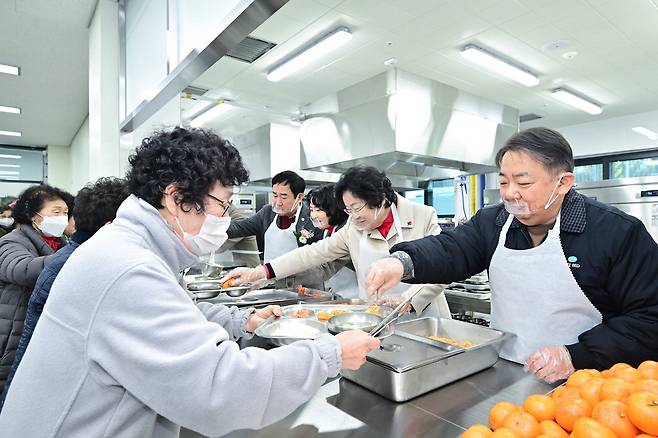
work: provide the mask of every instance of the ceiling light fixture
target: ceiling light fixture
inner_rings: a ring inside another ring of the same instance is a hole
[[[11,159],[20,159],[23,158],[19,155],[1,154],[0,153],[0,158]]]
[[[590,101],[570,91],[563,88],[557,88],[552,91],[553,98],[590,114],[594,115],[601,114],[603,110],[601,106]]]
[[[20,75],[20,68],[15,66],[0,64],[0,73],[3,73],[16,76]]]
[[[498,74],[506,77],[528,87],[536,86],[539,82],[539,78],[534,74],[525,69],[514,64],[475,45],[469,44],[464,47],[461,52],[461,56],[468,60],[477,64]]]
[[[219,116],[224,114],[229,111],[234,107],[226,102],[222,100],[216,105],[207,110],[196,117],[189,123],[193,127],[200,127]]]
[[[286,60],[278,65],[267,74],[268,81],[276,82],[293,73],[301,69],[307,65],[348,42],[352,37],[351,31],[346,27],[339,27],[297,52]]]
[[[0,135],[5,136],[10,136],[19,137],[22,135],[21,132],[11,131],[0,130]],[[1,159],[2,155],[0,155],[0,157]]]
[[[4,106],[0,105],[0,112],[2,112],[14,114],[19,114],[21,113],[21,109],[20,108],[8,106]]]
[[[637,126],[632,128],[633,131],[640,134],[645,136],[652,140],[657,140],[658,138],[658,133],[655,132],[647,128],[641,126]]]
[[[18,168],[22,167],[20,165],[8,164],[0,164],[0,167],[13,168]]]
[[[0,171],[0,175],[18,175],[21,174],[17,171]]]

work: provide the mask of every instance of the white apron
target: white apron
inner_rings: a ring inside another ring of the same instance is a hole
[[[264,235],[264,263],[268,263],[275,258],[283,255],[298,248],[297,238],[293,232],[296,230],[296,226],[301,210],[301,206],[299,206],[295,215],[295,221],[286,229],[280,229],[277,224],[278,215],[276,215]]]
[[[330,279],[325,282],[325,288],[330,289],[335,293],[339,294],[346,299],[354,299],[359,298],[359,288],[356,275],[354,271],[346,267],[344,267],[337,271]],[[324,238],[328,237],[325,229]]]
[[[587,298],[572,275],[562,248],[560,237],[560,215],[543,243],[533,248],[525,250],[513,250],[505,247],[506,236],[514,217],[510,214],[500,234],[499,241],[490,263],[489,276],[491,292],[491,327],[516,335],[504,343],[500,357],[519,363],[525,363],[529,355],[544,346],[565,345],[576,343],[580,334],[601,323],[603,317]]]
[[[368,238],[369,232],[364,230],[361,237],[359,249],[360,250],[357,268],[357,276],[359,287],[359,298],[366,300],[368,299],[367,292],[365,285],[365,277],[370,266],[376,261],[390,255],[388,248],[385,250],[377,250],[369,243]],[[396,244],[404,241],[401,224],[395,204],[391,204],[391,209],[395,227],[398,237]],[[435,300],[434,299],[421,314],[426,317],[440,317],[439,310]],[[401,295],[414,286],[402,283],[387,291],[387,295]]]

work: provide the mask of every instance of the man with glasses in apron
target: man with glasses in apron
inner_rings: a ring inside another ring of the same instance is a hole
[[[640,220],[574,191],[574,161],[570,145],[558,132],[544,128],[532,128],[512,136],[498,153],[500,192],[503,203],[480,210],[470,221],[451,232],[397,245],[392,249],[393,257],[382,260],[373,265],[366,279],[369,293],[384,292],[405,276],[418,283],[460,281],[488,268],[491,288],[491,326],[514,335],[503,347],[500,357],[524,364],[540,378],[549,382],[566,378],[577,368],[605,369],[618,362],[626,362],[635,366],[647,359],[655,359],[658,351],[658,247]]]
[[[433,207],[413,203],[396,193],[386,175],[375,168],[358,166],[348,169],[340,178],[336,186],[336,197],[349,217],[346,225],[328,237],[314,244],[303,247],[271,260],[263,266],[248,270],[241,267],[230,273],[227,278],[234,278],[237,283],[253,282],[263,278],[284,278],[304,270],[338,261],[353,261],[359,287],[359,298],[367,300],[365,277],[369,267],[377,260],[388,257],[390,248],[397,243],[440,233],[437,216]],[[443,285],[430,284],[422,286],[411,302],[412,310],[424,316],[438,316],[450,318],[450,312],[443,293]],[[411,285],[400,285],[395,288],[392,301],[399,301]]]

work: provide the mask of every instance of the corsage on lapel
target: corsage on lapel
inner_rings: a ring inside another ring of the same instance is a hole
[[[314,235],[314,233],[304,228],[303,228],[299,231],[296,230],[292,233],[296,236],[299,243],[303,245],[307,243],[309,239],[311,239]]]

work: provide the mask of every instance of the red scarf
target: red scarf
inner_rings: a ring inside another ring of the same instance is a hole
[[[56,252],[62,245],[61,239],[57,237],[54,237],[42,235],[43,240],[51,247],[54,252]]]
[[[388,215],[381,225],[377,228],[382,236],[386,238],[388,234],[394,223],[394,221],[392,211],[391,212],[390,210]]]

